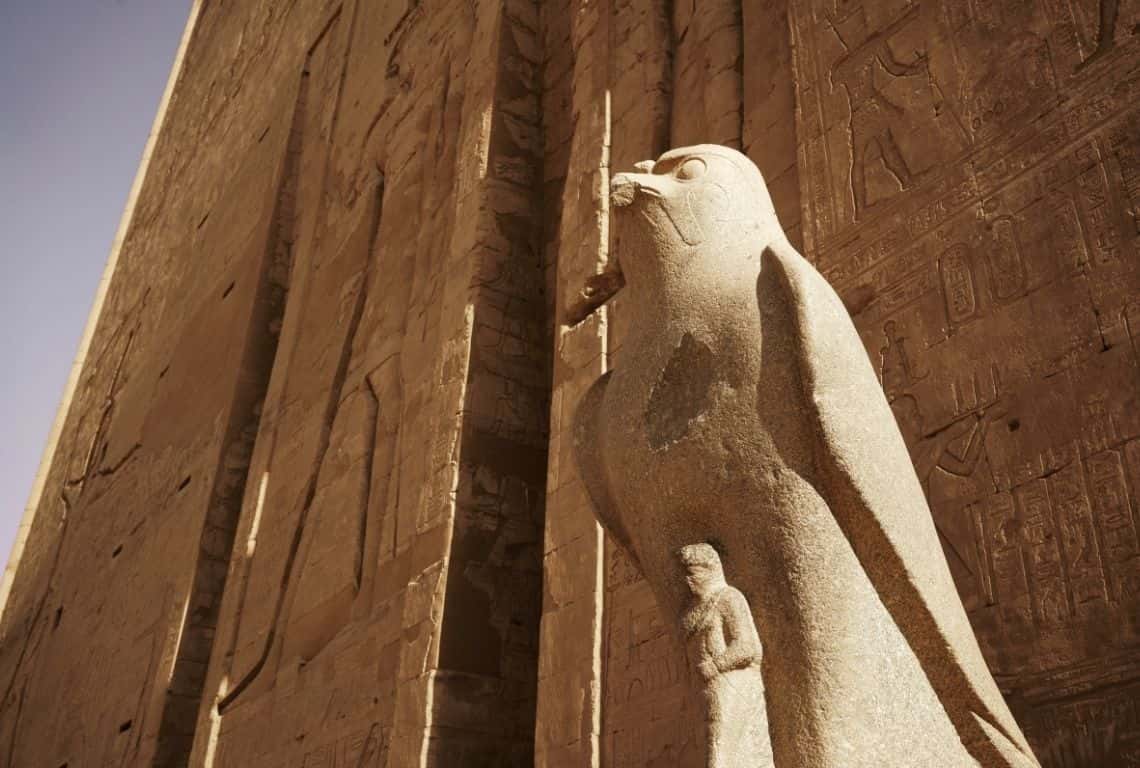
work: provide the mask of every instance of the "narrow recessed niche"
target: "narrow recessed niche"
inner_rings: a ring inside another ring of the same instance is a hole
[[[1007,426],[1009,431],[1014,432],[1016,431],[1021,427],[1019,418],[1013,418],[1008,422]]]
[[[120,545],[116,546],[111,555],[112,559],[116,558],[121,552],[124,546],[120,544]]]
[[[183,479],[177,487],[176,492],[180,492],[184,490],[191,482],[192,476],[188,475]]]
[[[124,733],[132,728],[133,720],[127,720],[119,726],[118,733]]]
[[[168,364],[160,372],[158,376],[159,380],[163,379],[168,372],[170,367]]]
[[[63,607],[61,606],[56,609],[53,622],[53,629],[59,626],[62,618],[63,612]]]
[[[231,282],[222,293],[222,299],[225,299],[231,293],[235,286],[235,282]]]

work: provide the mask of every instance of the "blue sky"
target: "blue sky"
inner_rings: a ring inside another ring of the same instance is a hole
[[[6,561],[104,265],[191,7],[189,0],[0,0],[0,560]]]

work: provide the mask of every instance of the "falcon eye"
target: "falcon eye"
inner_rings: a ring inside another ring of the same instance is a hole
[[[687,181],[696,179],[704,175],[707,169],[706,162],[696,156],[685,160],[677,169],[675,174],[678,179]]]

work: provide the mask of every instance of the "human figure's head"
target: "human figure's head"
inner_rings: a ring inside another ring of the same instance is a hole
[[[726,584],[720,557],[715,548],[708,544],[703,543],[684,546],[678,550],[678,557],[686,571],[686,582],[691,593],[699,600],[713,594]]]

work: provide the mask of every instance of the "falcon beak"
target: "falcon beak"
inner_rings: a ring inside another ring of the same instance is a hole
[[[650,173],[654,165],[653,161],[643,161],[635,164],[635,168],[642,172],[636,173],[618,173],[612,179],[610,187],[610,202],[613,207],[624,207],[633,202],[639,192],[655,197],[662,197],[664,192],[657,186],[660,182],[661,177]]]

